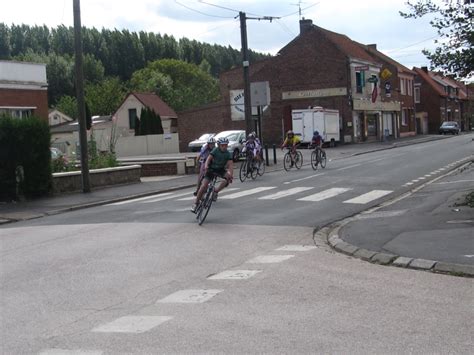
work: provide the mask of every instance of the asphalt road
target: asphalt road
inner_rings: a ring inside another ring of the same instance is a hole
[[[191,190],[104,206],[7,225],[0,227],[1,249],[1,302],[2,354],[87,354],[202,353],[218,352],[231,353],[470,353],[474,345],[472,339],[473,280],[412,270],[384,267],[334,253],[313,235],[313,228],[354,214],[404,193],[426,180],[426,175],[473,154],[472,137],[460,137],[400,148],[329,162],[326,169],[314,172],[306,165],[299,171],[279,171],[245,183],[235,182],[229,191],[222,193],[203,226],[199,228],[189,210]],[[273,195],[285,191],[287,195]]]

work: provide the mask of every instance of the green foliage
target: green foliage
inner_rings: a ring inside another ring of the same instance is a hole
[[[163,130],[161,118],[155,111],[147,107],[146,107],[140,112],[139,128],[135,130],[135,135],[163,134]]]
[[[90,136],[90,140],[88,141],[88,145],[89,161],[88,159],[90,169],[96,169],[113,167],[118,166],[118,162],[116,158],[115,152],[113,150],[112,146],[109,147],[109,151],[105,152],[99,152],[97,148],[97,143],[94,136],[94,132],[92,131]]]
[[[152,91],[156,93],[169,105],[174,109],[178,111],[216,101],[219,97],[219,89],[217,81],[209,74],[203,71],[196,65],[173,59],[166,59],[157,61],[148,64],[146,68],[135,72],[131,80],[132,90],[139,91]]]
[[[100,82],[95,84],[87,84],[85,88],[85,98],[90,108],[92,115],[111,115],[116,111],[126,95],[126,90],[119,78],[115,77],[116,78],[107,78]]]
[[[16,173],[19,166],[23,167],[24,179],[19,185],[20,191],[28,197],[34,197],[44,195],[50,192],[52,182],[51,173],[50,133],[48,123],[38,118],[33,117],[24,119],[17,119],[5,116],[1,116],[0,122],[0,199],[11,199],[16,197]]]
[[[410,13],[399,12],[403,18],[418,18],[427,15],[434,16],[434,20],[430,21],[431,26],[437,29],[440,39],[436,41],[438,45],[434,52],[423,50],[423,52],[431,62],[432,69],[442,69],[447,75],[452,75],[459,79],[468,77],[473,74],[474,66],[474,32],[472,19],[474,15],[474,9],[473,5],[463,1],[453,0],[444,0],[440,5],[431,0],[416,0],[416,2],[407,1]]]
[[[78,111],[77,100],[75,97],[71,96],[62,96],[56,105],[56,108],[60,111],[72,118],[77,119],[78,119]]]

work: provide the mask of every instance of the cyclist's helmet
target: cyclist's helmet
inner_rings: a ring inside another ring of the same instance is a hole
[[[255,138],[257,136],[255,131],[251,132],[250,135],[251,135]]]
[[[288,137],[292,137],[294,134],[295,133],[291,130],[290,129],[287,133],[287,134]]]
[[[252,133],[248,135],[247,138],[249,140],[254,140],[255,138],[255,137]]]
[[[318,131],[314,131],[314,135],[316,136],[320,134],[319,133]]]
[[[214,144],[216,143],[216,139],[214,137],[210,137],[209,139],[208,137],[207,143],[210,144]]]
[[[217,142],[219,145],[224,144],[229,144],[229,142],[228,138],[224,137],[220,137],[217,141]]]

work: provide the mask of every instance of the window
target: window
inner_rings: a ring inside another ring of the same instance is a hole
[[[415,103],[420,103],[420,87],[415,87],[414,90],[414,97]]]
[[[356,92],[358,93],[362,93],[363,89],[363,88],[365,85],[365,72],[363,71],[356,71]]]
[[[135,125],[137,114],[137,110],[135,109],[130,109],[128,110],[129,118],[129,128],[131,129],[135,129]]]
[[[407,91],[409,96],[413,96],[413,82],[414,81],[406,79],[408,80],[406,80],[407,84]]]
[[[401,112],[402,118],[402,124],[403,126],[407,126],[407,113],[405,109],[404,108]]]
[[[405,79],[401,78],[400,81],[400,94],[402,95],[406,95],[406,84]]]

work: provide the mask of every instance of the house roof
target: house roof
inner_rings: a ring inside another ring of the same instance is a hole
[[[313,28],[320,31],[341,50],[345,54],[350,57],[356,58],[371,62],[374,62],[374,58],[367,53],[364,49],[365,46],[362,44],[352,40],[345,35],[330,31],[315,25],[313,25]]]
[[[464,85],[462,83],[458,82],[455,80],[448,77],[446,77],[439,73],[433,72],[429,72],[429,74],[434,80],[439,82],[446,86],[450,86],[458,89],[458,95],[459,99],[467,99],[467,92]]]
[[[143,105],[152,109],[161,116],[166,117],[177,117],[176,112],[169,106],[157,95],[153,93],[137,93],[133,92],[126,96],[125,100],[131,95],[135,96]]]
[[[375,56],[375,57],[385,61],[396,67],[399,72],[399,73],[403,73],[415,75],[415,71],[411,70],[395,60],[379,51],[375,48],[371,46],[367,45],[362,45],[364,48],[366,50],[371,54]]]
[[[448,95],[441,88],[437,82],[426,72],[423,69],[414,67],[413,69],[417,74],[420,77],[429,85],[441,96],[445,97]]]

